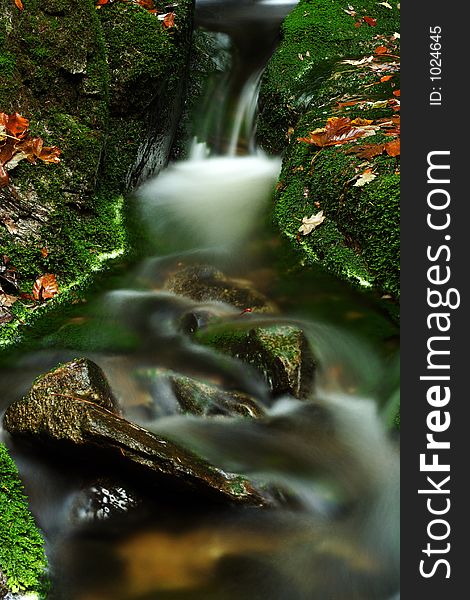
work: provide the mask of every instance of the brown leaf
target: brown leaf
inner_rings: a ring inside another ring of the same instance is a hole
[[[13,136],[17,138],[23,137],[25,133],[29,126],[29,120],[23,117],[18,113],[16,112],[8,116],[8,121],[6,124],[6,130]]]
[[[136,3],[144,8],[148,10],[154,10],[155,8],[154,1],[152,0],[135,0]]]
[[[389,156],[396,157],[396,156],[400,156],[400,138],[397,138],[385,144],[385,150]]]
[[[2,291],[0,291],[0,307],[4,308],[8,308],[12,306],[18,299],[18,297],[10,295]]]
[[[52,298],[59,292],[58,285],[56,278],[54,274],[45,274],[37,279],[34,284],[33,289],[33,296],[35,300],[41,301]]]
[[[173,12],[169,12],[164,16],[163,23],[163,27],[167,29],[169,28],[173,28],[175,25],[175,13]]]
[[[48,248],[47,247],[43,247],[41,250],[41,254],[43,258],[46,258],[48,256],[49,252]]]
[[[384,46],[379,46],[374,50],[375,54],[380,55],[386,54],[388,53],[388,49]]]
[[[393,93],[394,96],[399,97],[400,97],[400,90],[394,90]]]
[[[377,25],[377,19],[368,16],[364,16],[363,19],[369,26],[374,27]]]
[[[347,153],[356,154],[359,158],[369,159],[379,155],[383,153],[384,149],[384,144],[365,144],[363,145],[354,147],[349,149]]]
[[[370,125],[370,121],[362,119],[356,120],[356,124],[348,117],[333,117],[328,119],[325,127],[316,130],[309,133],[307,138],[298,138],[298,141],[304,142],[321,148],[336,145],[344,144],[358,138],[368,136],[375,133],[375,127]]]

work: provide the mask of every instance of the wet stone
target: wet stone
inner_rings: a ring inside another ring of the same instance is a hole
[[[316,362],[305,336],[301,329],[293,326],[278,325],[266,327],[258,327],[247,331],[242,329],[238,330],[232,328],[224,331],[217,327],[212,333],[209,326],[207,331],[201,330],[197,336],[198,341],[241,360],[255,367],[263,376],[274,397],[287,394],[299,398],[307,398],[312,391],[315,374]]]
[[[249,308],[258,312],[275,312],[276,308],[264,295],[253,289],[249,282],[237,279],[229,278],[216,268],[205,265],[190,265],[170,275],[164,286],[170,292],[187,297],[197,302],[218,301],[233,305],[242,311]]]
[[[11,404],[4,415],[4,427],[11,434],[50,443],[59,442],[71,444],[76,451],[92,449],[96,458],[108,459],[114,467],[117,461],[124,461],[125,466],[143,468],[147,473],[159,479],[171,480],[186,487],[202,493],[218,496],[221,500],[258,506],[268,504],[269,500],[248,481],[239,476],[222,471],[186,449],[123,418],[110,409],[114,406],[106,380],[102,381],[100,369],[85,358],[60,366],[38,379],[24,398]],[[98,374],[103,394],[101,398],[97,389],[89,385],[89,380],[80,376],[81,371],[77,367],[77,363],[89,366],[88,372]],[[56,393],[59,372],[62,391]]]

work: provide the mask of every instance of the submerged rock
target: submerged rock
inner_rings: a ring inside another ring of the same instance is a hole
[[[264,412],[260,405],[251,397],[241,393],[223,390],[215,386],[206,384],[191,378],[179,375],[173,375],[169,378],[174,392],[182,411],[186,414],[191,414],[205,416],[223,415],[230,416],[244,416],[257,418],[263,416]]]
[[[165,284],[165,288],[169,291],[189,298],[197,302],[220,301],[234,306],[242,311],[248,308],[260,312],[274,312],[275,308],[264,295],[255,290],[248,281],[230,278],[214,267],[206,265],[191,265],[178,270],[169,277]]]
[[[239,359],[255,367],[264,377],[273,395],[278,396],[286,394],[299,398],[305,398],[311,393],[315,372],[315,360],[302,330],[293,326],[277,325],[266,327],[257,327],[250,330],[237,329],[208,331],[201,330],[196,339],[201,342]]]
[[[83,450],[92,447],[95,453],[100,450],[103,458],[110,457],[112,461],[122,460],[128,465],[140,465],[150,474],[168,477],[207,493],[215,493],[226,500],[253,505],[264,505],[268,500],[252,487],[250,483],[241,477],[221,471],[189,451],[115,414],[106,386],[101,398],[97,387],[80,395],[81,389],[76,384],[76,366],[78,361],[73,361],[55,369],[38,379],[24,398],[13,403],[6,412],[4,418],[5,429],[14,435],[45,439],[51,442],[67,442]],[[63,386],[70,379],[72,383],[71,389]],[[70,366],[72,377],[66,374]],[[60,391],[54,386],[60,381]],[[94,401],[88,400],[90,392]],[[58,381],[57,372],[61,375]]]

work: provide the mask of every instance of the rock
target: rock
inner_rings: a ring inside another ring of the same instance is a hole
[[[77,360],[62,366],[39,378],[24,398],[11,404],[4,415],[4,428],[12,434],[25,437],[46,439],[50,442],[66,442],[82,450],[93,447],[95,457],[100,450],[103,457],[111,456],[113,461],[122,460],[129,465],[138,465],[157,477],[166,476],[202,492],[216,494],[222,499],[243,504],[262,505],[267,504],[267,499],[252,487],[250,483],[241,477],[223,472],[181,447],[113,413],[106,390],[103,398],[99,398],[96,389],[92,392],[95,402],[88,400],[85,393],[82,397],[74,374],[71,378],[73,388],[61,387],[59,392],[54,392],[57,379],[57,371],[64,373],[70,364],[74,372]],[[61,374],[62,381],[66,381],[68,376]]]
[[[183,268],[170,275],[164,286],[168,291],[187,297],[197,302],[218,301],[233,305],[242,311],[249,308],[257,312],[275,312],[275,307],[269,302],[265,296],[253,289],[249,282],[226,277],[223,273],[214,267],[206,265],[192,265]]]
[[[259,327],[249,330],[239,330],[233,329],[226,331],[215,329],[214,332],[201,330],[195,338],[200,342],[239,359],[253,366],[262,374],[274,396],[288,394],[298,398],[305,398],[311,393],[315,371],[315,361],[306,338],[300,329],[292,326],[277,325],[268,327]]]
[[[334,274],[360,288],[374,288],[382,295],[390,295],[394,300],[399,298],[399,216],[400,180],[398,159],[384,154],[371,158],[364,167],[364,158],[347,152],[358,145],[390,142],[384,130],[376,135],[344,145],[324,148],[317,156],[315,147],[297,140],[318,128],[324,127],[329,117],[361,118],[375,121],[396,116],[393,91],[399,89],[399,60],[366,62],[377,46],[377,35],[390,48],[393,55],[399,54],[399,40],[391,40],[393,33],[399,30],[399,12],[367,0],[360,10],[375,12],[377,27],[354,27],[354,19],[336,2],[321,3],[306,0],[298,5],[287,18],[283,26],[283,37],[266,70],[260,93],[261,111],[257,129],[259,140],[264,148],[273,152],[283,152],[283,165],[275,195],[275,219],[280,229],[299,253],[301,263],[318,263]],[[322,210],[326,220],[307,236],[299,235],[299,221]],[[372,168],[376,178],[363,187],[354,186],[358,176],[367,168]],[[343,59],[367,59],[363,64],[343,64]],[[356,99],[365,101],[341,108],[337,105]],[[380,82],[381,75],[393,75],[389,81]],[[299,207],[299,200],[305,198],[304,208]],[[376,70],[382,63],[387,70]]]
[[[52,0],[31,3],[21,12],[11,0],[0,0],[0,111],[8,113],[18,112],[29,120],[35,136],[41,136],[47,146],[58,145],[62,151],[60,164],[38,162],[34,166],[24,161],[9,172],[10,184],[0,189],[0,246],[17,270],[24,289],[30,289],[40,273],[57,273],[60,290],[86,278],[112,257],[125,252],[127,239],[123,221],[124,195],[144,177],[167,163],[181,113],[182,93],[188,67],[194,6],[193,0],[179,0],[176,14],[177,27],[170,30],[138,3],[113,2],[96,11],[95,3],[88,0]],[[0,329],[0,341],[9,341],[18,323],[16,319]],[[47,258],[39,250],[48,247]],[[59,294],[52,303],[66,297]]]
[[[263,416],[264,412],[262,408],[254,399],[247,395],[236,392],[226,391],[215,386],[208,385],[191,378],[179,375],[171,375],[169,379],[171,383],[172,387],[183,413],[206,416],[220,415],[235,416],[244,416],[256,418]]]
[[[0,598],[8,597],[9,591],[31,592],[43,596],[47,586],[46,578],[47,561],[44,549],[44,541],[28,508],[19,474],[4,445],[0,444]]]

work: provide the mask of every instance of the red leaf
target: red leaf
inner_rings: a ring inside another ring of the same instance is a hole
[[[14,2],[17,8],[21,11],[25,10],[23,5],[22,0],[14,0]]]
[[[154,1],[152,0],[135,0],[137,4],[150,11],[151,11],[155,9]]]
[[[170,12],[165,15],[165,16],[163,20],[163,24],[164,28],[173,28],[175,25],[175,14],[174,12]]]
[[[386,144],[385,145],[385,150],[389,156],[395,157],[400,155],[400,138],[391,141]]]
[[[52,298],[57,294],[59,290],[56,278],[54,274],[45,274],[37,279],[34,284],[33,289],[33,296],[35,300],[41,301]]]
[[[6,124],[6,129],[8,133],[15,137],[19,138],[23,137],[25,133],[29,126],[29,120],[23,117],[18,113],[16,112],[8,116],[8,121]]]
[[[354,23],[354,25],[356,28],[360,28],[362,24],[361,21],[358,21]]]
[[[381,76],[380,82],[383,83],[388,81],[393,78],[393,75],[386,75],[382,77]]]
[[[394,92],[393,90],[393,95],[397,97],[400,97],[400,90],[395,90]]]
[[[374,50],[375,54],[380,55],[386,54],[388,53],[388,49],[384,46],[379,46]]]
[[[366,23],[372,27],[375,27],[377,24],[377,19],[371,17],[365,16],[364,15],[363,19]]]
[[[100,6],[105,5],[109,3],[109,0],[97,0],[96,5],[96,6]]]

